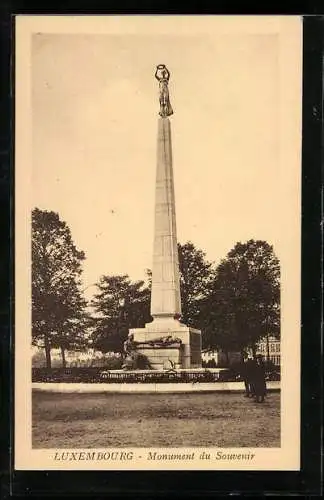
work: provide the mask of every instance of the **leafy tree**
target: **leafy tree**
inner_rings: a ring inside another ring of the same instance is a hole
[[[150,313],[150,290],[145,285],[143,281],[138,281],[132,282],[127,274],[120,276],[102,276],[97,286],[98,292],[94,297],[91,304],[94,309],[92,338],[94,347],[104,352],[110,351],[123,352],[123,343],[127,337],[129,328],[133,328],[144,327],[146,323],[151,320]]]
[[[222,289],[216,280],[213,290],[207,298],[201,301],[199,316],[199,327],[202,331],[202,347],[205,349],[217,349],[221,348],[227,354],[231,351],[239,350],[239,344],[235,328],[235,316],[227,289]]]
[[[215,276],[215,272],[212,263],[206,260],[205,252],[195,247],[193,243],[189,241],[182,245],[178,244],[179,265],[180,273],[181,305],[182,303],[182,321],[189,326],[199,327],[199,314],[202,300],[208,295]]]
[[[145,273],[146,277],[147,285],[149,289],[150,290],[151,290],[152,284],[152,273],[151,269],[147,268],[146,270],[145,268]]]
[[[202,305],[200,316],[200,323],[204,332],[203,343],[209,347],[220,347],[227,351],[233,349],[242,349],[249,347],[254,351],[256,342],[270,332],[278,337],[280,333],[280,267],[279,262],[273,251],[273,247],[264,241],[249,240],[246,244],[237,243],[220,264],[217,269],[212,291]]]
[[[58,213],[50,211],[45,211],[35,208],[32,213],[32,330],[33,344],[45,348],[47,368],[51,368],[51,348],[59,347],[62,353],[63,367],[65,363],[65,350],[69,348],[77,348],[82,347],[84,340],[82,332],[86,319],[85,310],[86,302],[80,289],[81,281],[80,277],[82,271],[81,264],[85,257],[84,252],[78,250],[73,242],[70,230],[66,223],[60,220]]]

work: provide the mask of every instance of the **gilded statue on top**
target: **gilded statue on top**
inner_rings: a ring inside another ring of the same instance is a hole
[[[159,89],[160,93],[159,97],[160,107],[159,115],[164,118],[169,116],[173,114],[173,110],[170,102],[168,85],[170,77],[170,73],[164,64],[158,64],[155,74],[155,78],[159,81]]]

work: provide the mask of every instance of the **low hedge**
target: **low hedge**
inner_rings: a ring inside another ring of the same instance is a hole
[[[73,367],[69,368],[54,368],[50,369],[44,368],[32,368],[32,382],[55,383],[181,383],[188,382],[192,383],[213,382],[228,382],[241,381],[240,376],[234,371],[228,369],[217,372],[207,370],[199,372],[195,371],[168,371],[160,372],[156,371],[136,372],[114,372],[103,368],[93,367]],[[267,380],[280,380],[280,375],[275,373],[267,375]]]
[[[179,371],[171,371],[159,372],[155,371],[137,372],[117,372],[106,370],[103,368],[91,367],[87,368],[81,367],[73,367],[69,368],[54,368],[50,369],[44,368],[32,368],[32,382],[63,383],[134,383],[162,383],[201,382],[234,381],[235,380],[227,371],[213,372],[208,370],[200,372],[192,371],[187,371],[183,372]]]

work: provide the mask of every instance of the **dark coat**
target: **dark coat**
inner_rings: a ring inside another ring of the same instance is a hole
[[[241,367],[240,374],[244,381],[249,382],[253,379],[253,377],[255,361],[251,359],[247,359],[246,361],[242,362]]]
[[[253,385],[256,396],[265,396],[266,394],[266,379],[265,366],[263,362],[259,362],[261,363],[255,363],[253,374]]]

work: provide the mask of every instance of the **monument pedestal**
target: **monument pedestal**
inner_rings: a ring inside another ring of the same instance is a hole
[[[188,369],[201,367],[201,332],[193,328],[187,326],[175,319],[155,319],[150,323],[146,324],[144,328],[131,329],[129,333],[133,335],[133,340],[136,346],[136,352],[145,355],[153,369],[162,369],[181,368]]]

